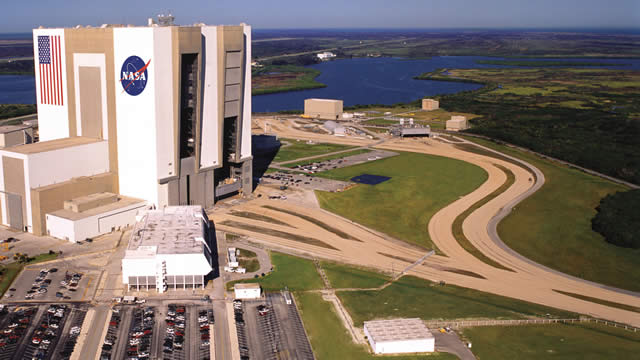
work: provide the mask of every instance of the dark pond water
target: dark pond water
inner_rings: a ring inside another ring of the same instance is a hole
[[[417,60],[394,58],[369,58],[349,59],[326,62],[311,66],[321,71],[318,81],[327,85],[327,88],[256,96],[253,97],[253,112],[272,112],[284,110],[302,110],[305,99],[313,97],[343,99],[345,106],[360,104],[389,104],[412,101],[423,97],[475,89],[481,85],[464,83],[414,80],[414,76],[441,68],[500,68],[506,66],[476,64],[476,60],[491,59],[495,60],[500,58],[464,56],[446,56]],[[35,82],[33,76],[1,75],[0,80],[0,103],[35,103]],[[527,60],[600,62],[611,64],[602,68],[640,70],[640,59],[527,59]]]

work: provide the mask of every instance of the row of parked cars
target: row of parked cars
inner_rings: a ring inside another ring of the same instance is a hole
[[[135,308],[133,311],[133,319],[132,326],[129,333],[127,351],[128,359],[132,360],[145,359],[149,358],[150,349],[155,321],[155,313],[153,307],[146,307],[144,308]]]
[[[166,354],[170,354],[176,351],[182,351],[184,344],[184,339],[186,324],[186,307],[183,305],[169,304],[167,314],[165,321],[167,326],[163,346],[163,352]]]
[[[234,316],[236,324],[240,355],[242,360],[246,360],[249,359],[249,353],[248,342],[245,325],[244,316],[243,304],[241,300],[234,300],[233,304],[234,310]]]
[[[102,346],[102,350],[100,360],[110,360],[114,344],[117,339],[117,335],[118,331],[121,321],[121,317],[119,311],[119,309],[114,307],[112,310],[111,318],[110,318],[106,337]]]
[[[34,281],[31,288],[25,295],[25,299],[29,300],[33,298],[38,295],[47,293],[49,284],[51,284],[52,280],[48,278],[49,274],[57,272],[56,267],[51,269],[44,269],[40,270],[39,274]]]
[[[67,309],[66,305],[61,304],[59,305],[50,305],[46,312],[44,314],[40,323],[36,329],[35,329],[31,339],[32,344],[38,346],[37,350],[33,353],[32,359],[44,359],[51,346],[51,344],[59,335],[64,317]]]
[[[0,350],[12,344],[17,344],[24,335],[30,324],[33,316],[35,315],[37,309],[34,307],[30,308],[21,309],[10,314],[9,320],[4,328],[0,330]],[[6,314],[7,309],[3,306],[1,313]]]

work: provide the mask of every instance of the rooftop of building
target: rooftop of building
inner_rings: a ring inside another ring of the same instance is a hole
[[[342,100],[332,99],[328,99],[312,98],[310,98],[305,100],[309,100],[316,101],[329,102],[342,102]]]
[[[203,220],[206,219],[201,206],[171,206],[161,209],[147,211],[141,214],[142,218],[137,222],[132,232],[127,251],[143,250],[149,247],[157,247],[157,254],[181,254],[202,253],[204,245],[202,241],[207,226]]]
[[[31,154],[47,152],[80,145],[102,142],[103,140],[95,138],[83,137],[75,137],[71,137],[33,143],[16,146],[3,150],[6,151],[23,154]]]
[[[432,334],[421,319],[417,318],[409,318],[407,319],[399,319],[383,320],[365,321],[364,326],[369,333],[369,336],[376,342],[399,341],[406,340],[429,339],[433,338]]]
[[[146,206],[146,201],[139,199],[118,195],[117,201],[107,204],[91,208],[85,211],[77,212],[66,209],[60,209],[47,214],[73,221],[81,220],[82,219],[116,210],[121,209],[134,205],[138,205],[141,207]]]
[[[245,290],[256,289],[260,289],[260,285],[257,283],[237,283],[235,284],[234,285],[234,289],[241,289]]]
[[[0,126],[0,134],[4,134],[13,132],[18,131],[20,131],[32,128],[32,126],[30,125],[26,125],[22,124],[24,125],[6,125]]]

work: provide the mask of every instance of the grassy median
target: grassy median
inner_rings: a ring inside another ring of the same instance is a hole
[[[348,167],[318,173],[317,176],[345,181],[357,175],[368,174],[387,176],[392,179],[377,185],[359,185],[342,193],[316,192],[321,207],[358,223],[382,232],[399,239],[430,249],[436,249],[429,236],[427,226],[430,219],[436,212],[454,201],[478,188],[487,178],[487,173],[481,168],[463,161],[437,156],[413,153],[400,153],[400,155]]]
[[[357,326],[362,326],[364,321],[385,318],[410,317],[417,317],[427,320],[452,319],[478,319],[482,318],[501,319],[520,319],[532,317],[544,317],[548,314],[558,318],[577,318],[576,314],[523,301],[448,284],[443,286],[426,280],[410,276],[405,276],[382,290],[344,291],[336,292],[349,312]]]
[[[289,139],[281,139],[282,146],[273,161],[276,162],[284,162],[306,157],[315,156],[338,151],[354,148],[354,146],[345,145],[328,143],[312,143],[310,144],[303,140]]]
[[[542,188],[517,206],[515,210],[498,225],[498,231],[502,240],[515,251],[537,262],[555,269],[578,277],[629,290],[640,291],[640,249],[629,249],[616,246],[606,242],[601,235],[591,229],[591,220],[596,213],[595,209],[603,197],[611,193],[628,189],[609,181],[557,163],[542,159],[538,156],[481,139],[468,138],[473,141],[522,159],[539,168],[545,174],[545,183]]]
[[[323,288],[323,283],[312,261],[305,259],[271,251],[270,256],[274,270],[268,274],[254,278],[227,283],[227,289],[232,291],[234,283],[259,283],[264,291],[278,291],[287,286],[290,290],[295,291],[321,289]]]

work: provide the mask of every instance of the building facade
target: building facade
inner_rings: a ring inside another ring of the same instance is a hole
[[[198,205],[211,208],[217,198],[234,193],[250,193],[252,189],[251,140],[251,28],[243,24],[236,26],[152,26],[139,27],[108,25],[96,28],[37,29],[33,31],[36,86],[40,142],[3,149],[1,163],[23,171],[0,171],[0,218],[3,224],[40,235],[46,232],[43,213],[63,209],[63,201],[104,191],[142,200],[157,208],[174,205]],[[24,154],[34,152],[31,147],[41,152],[52,148],[78,155],[73,160],[55,155],[46,168],[28,166]],[[34,182],[33,177],[47,179],[52,165],[75,170],[62,173],[55,180]],[[77,183],[80,176],[86,180],[71,194],[65,194],[72,182]],[[40,191],[42,186],[48,186],[45,196]],[[86,153],[82,147],[92,147],[92,152]],[[19,222],[16,213],[24,213]],[[19,202],[22,209],[15,209]]]
[[[311,99],[306,99],[304,105],[305,108],[304,115],[308,117],[321,119],[332,120],[337,120],[341,119],[343,111],[343,100],[323,99]]]

